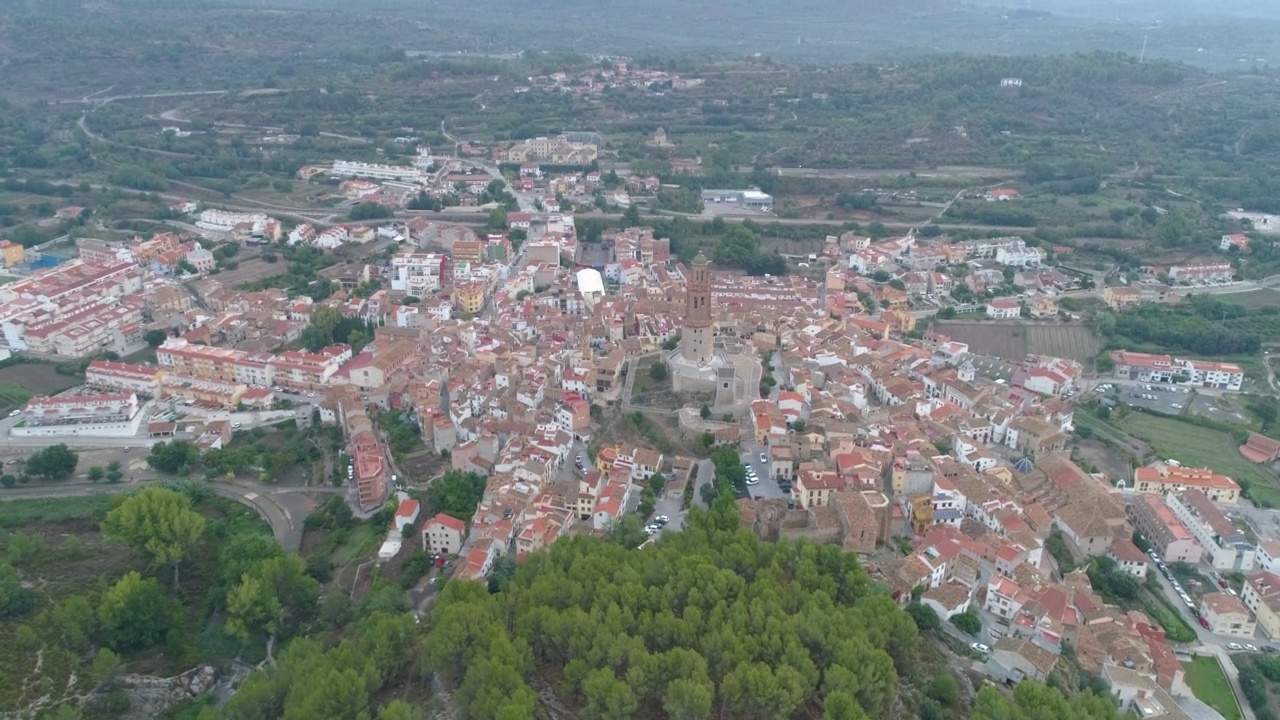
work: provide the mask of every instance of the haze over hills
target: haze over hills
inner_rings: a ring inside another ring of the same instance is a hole
[[[411,20],[422,32],[414,35],[411,25],[385,40],[388,46],[427,51],[506,52],[526,50],[636,55],[663,54],[735,56],[762,55],[788,61],[835,63],[890,60],[901,56],[952,52],[1007,55],[1056,54],[1105,50],[1145,55],[1196,64],[1213,70],[1244,69],[1280,62],[1274,39],[1280,32],[1280,3],[1263,0],[1114,0],[900,0],[888,3],[871,0],[759,0],[749,3],[726,0],[654,0],[641,4],[623,0],[370,0],[356,4],[334,0],[209,0],[197,8],[182,0],[124,0],[84,7],[79,0],[9,0],[0,4],[0,14],[59,16],[81,23],[86,15],[110,14],[158,24],[167,14],[184,23],[206,14],[250,13],[264,9],[311,10],[348,16],[394,16]]]

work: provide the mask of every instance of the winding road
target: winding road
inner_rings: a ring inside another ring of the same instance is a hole
[[[252,509],[270,526],[276,539],[287,552],[300,550],[303,532],[303,522],[311,510],[310,501],[312,497],[328,495],[347,495],[347,489],[324,487],[287,487],[251,485],[225,481],[211,481],[206,484],[218,496],[235,501]],[[156,479],[116,484],[98,484],[75,481],[43,484],[3,489],[0,493],[0,502],[13,500],[83,496],[125,492],[164,480]]]

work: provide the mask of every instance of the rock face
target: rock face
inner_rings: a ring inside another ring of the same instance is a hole
[[[217,680],[217,674],[212,666],[203,665],[171,678],[136,675],[125,675],[120,680],[120,685],[131,701],[130,709],[121,717],[127,720],[148,720],[157,717],[180,703],[210,691]]]

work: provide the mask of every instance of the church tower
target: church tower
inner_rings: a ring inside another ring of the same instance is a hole
[[[691,276],[687,284],[686,308],[681,341],[681,353],[684,360],[701,365],[709,364],[713,356],[713,334],[711,312],[711,292],[709,270],[709,260],[700,252],[692,264]]]

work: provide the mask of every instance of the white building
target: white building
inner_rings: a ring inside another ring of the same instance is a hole
[[[986,306],[986,315],[994,319],[1018,319],[1021,315],[1021,306],[1017,299],[1009,298],[996,298],[989,301]]]
[[[391,165],[335,160],[331,168],[331,174],[337,177],[354,177],[371,178],[381,180],[418,182],[424,180],[422,172],[416,167]]]
[[[1244,373],[1241,367],[1235,364],[1192,360],[1183,360],[1182,364],[1190,379],[1189,384],[1200,387],[1224,390],[1237,391],[1241,389],[1244,377]]]
[[[200,228],[222,232],[229,232],[239,225],[245,223],[252,225],[265,225],[269,218],[265,213],[244,213],[213,209],[208,209],[201,212],[195,224]]]
[[[440,288],[443,271],[447,263],[446,256],[435,253],[402,253],[393,257],[391,262],[392,266],[391,289],[395,291],[404,292],[419,297],[423,297],[432,293]]]

